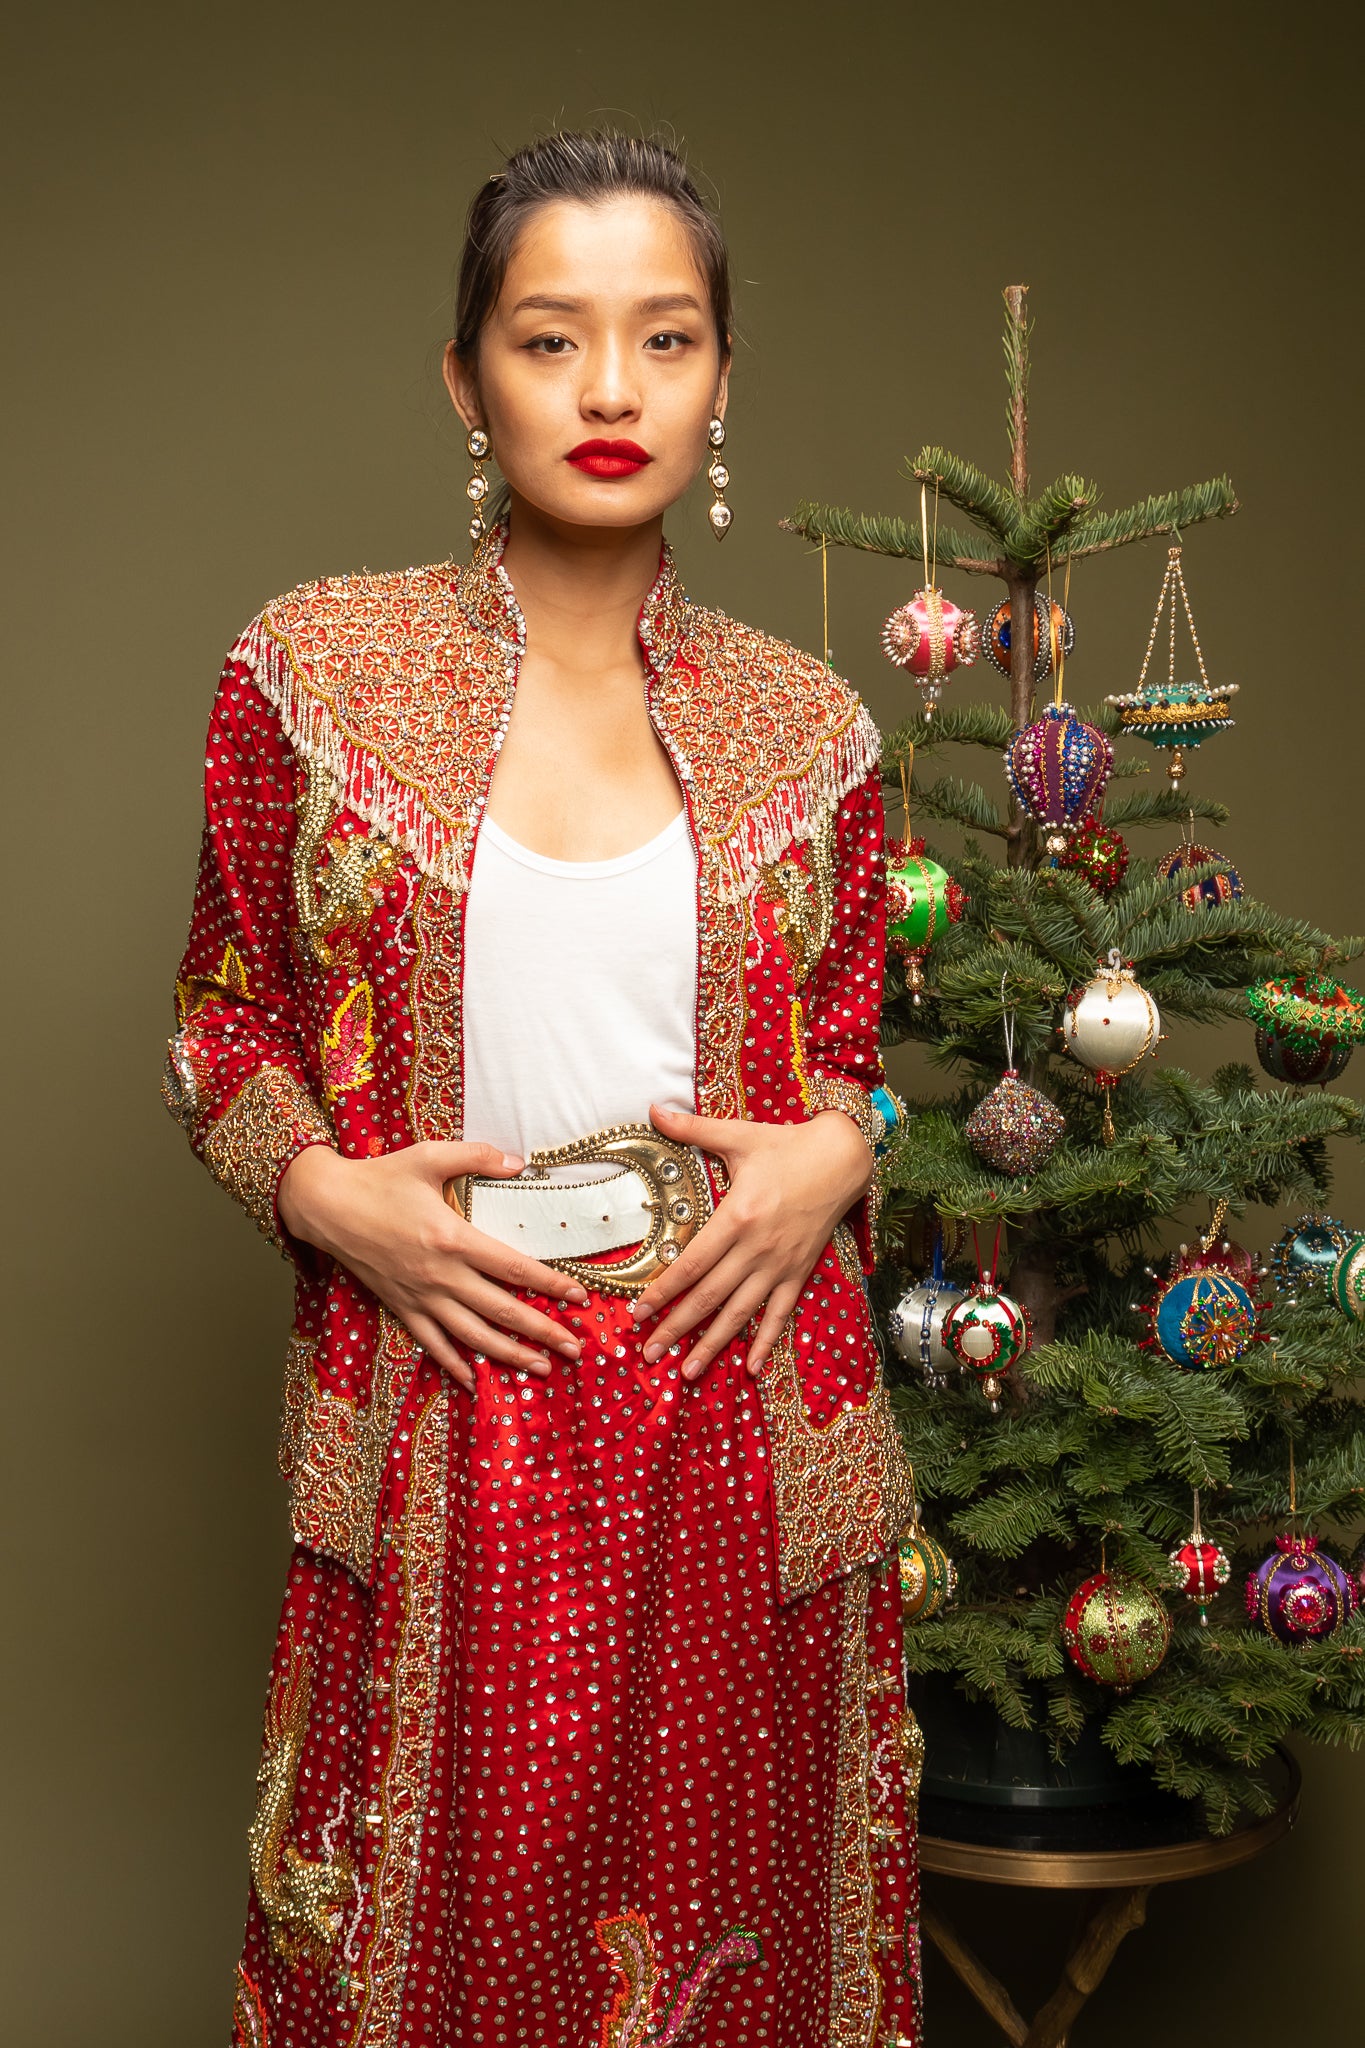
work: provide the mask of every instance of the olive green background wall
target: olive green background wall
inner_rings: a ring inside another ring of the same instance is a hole
[[[157,1101],[157,1077],[193,877],[203,727],[223,650],[263,601],[303,576],[431,559],[463,546],[465,461],[435,379],[463,203],[499,153],[554,120],[672,121],[716,186],[735,247],[742,329],[731,415],[734,531],[717,550],[698,495],[671,524],[694,593],[817,647],[819,566],[775,521],[802,494],[908,510],[900,462],[927,438],[1003,465],[1000,288],[1033,286],[1035,470],[1094,473],[1110,504],[1229,469],[1246,509],[1190,538],[1186,567],[1214,676],[1242,684],[1236,731],[1195,757],[1193,779],[1235,806],[1222,842],[1255,890],[1337,930],[1359,927],[1360,735],[1353,571],[1360,557],[1357,220],[1346,204],[1360,32],[1354,14],[1259,6],[1051,8],[771,5],[289,5],[29,8],[12,45],[5,121],[11,503],[1,641],[6,658],[7,1113],[6,1706],[4,2038],[16,2048],[205,2048],[226,2038],[263,1686],[288,1538],[272,1446],[287,1275],[190,1158]],[[1160,1894],[1075,2041],[1253,2048],[1341,2031],[1358,2005],[1358,1838],[1365,1815],[1365,1760],[1309,1752],[1302,1826],[1258,1867]],[[1158,545],[1077,572],[1074,694],[1083,701],[1133,682],[1163,562]],[[875,648],[879,620],[917,581],[910,570],[840,555],[831,570],[835,658],[890,720],[908,697]],[[1070,1910],[1033,1896],[935,1887],[1030,1999]],[[934,1965],[929,2048],[973,2048],[992,2036]],[[1205,1066],[1250,1043],[1238,1033],[1170,1049]],[[1365,1218],[1360,1176],[1339,1186],[1338,1212]]]

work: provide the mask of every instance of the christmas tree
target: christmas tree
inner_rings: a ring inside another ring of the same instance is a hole
[[[1356,1388],[1365,1360],[1360,1241],[1322,1213],[1330,1191],[1329,1139],[1361,1133],[1359,1106],[1346,1095],[1299,1084],[1339,1073],[1363,1027],[1360,1000],[1331,977],[1360,948],[1251,898],[1228,861],[1193,842],[1193,823],[1224,824],[1225,808],[1181,787],[1186,747],[1217,730],[1232,691],[1210,685],[1196,639],[1182,680],[1173,635],[1191,632],[1178,551],[1188,528],[1237,510],[1226,478],[1107,514],[1079,475],[1031,491],[1027,456],[1029,332],[1022,286],[1005,292],[1010,471],[1003,483],[937,446],[907,466],[923,495],[910,522],[804,503],[784,525],[812,540],[925,562],[925,590],[886,623],[886,651],[928,690],[926,710],[887,739],[888,804],[906,803],[908,831],[953,827],[960,844],[888,848],[892,930],[883,1018],[887,1045],[917,1040],[954,1079],[955,1093],[915,1102],[887,1159],[876,1303],[924,1520],[903,1547],[911,1673],[942,1674],[1014,1729],[1041,1727],[1059,1764],[1095,1726],[1112,1756],[1202,1807],[1215,1832],[1271,1802],[1261,1769],[1286,1734],[1357,1744],[1365,1733],[1365,1633],[1349,1559],[1365,1501],[1365,1439]],[[1073,712],[1063,699],[1070,564],[1158,536],[1167,540],[1171,673],[1116,702]],[[1157,1057],[1161,1024],[1248,1021],[1266,1073],[1226,1064],[1205,1080]],[[1000,705],[934,703],[955,661],[972,659],[978,640],[1006,674]],[[1233,1239],[1257,1234],[1253,1210],[1291,1200],[1310,1212],[1278,1247],[1273,1287]],[[1004,582],[1004,602],[982,626],[934,587],[939,569]],[[1163,825],[1186,836],[1166,861],[1130,856],[1119,831]],[[1166,785],[1153,787],[1149,754],[1126,759],[1130,732],[1168,750]],[[973,752],[987,755],[986,783],[950,771]],[[962,514],[970,531],[937,524],[938,508]],[[1173,1227],[1187,1244],[1162,1260]]]

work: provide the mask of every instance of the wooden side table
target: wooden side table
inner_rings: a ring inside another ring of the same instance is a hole
[[[1062,1835],[1069,1825],[1066,1814],[1043,1820],[1030,1813],[992,1814],[931,1802],[923,1820],[919,1846],[922,1871],[992,1884],[1098,1892],[1052,1994],[1030,2023],[1022,2016],[1007,1990],[940,1912],[927,1903],[921,1911],[921,1929],[1014,2048],[1065,2048],[1075,2018],[1102,1981],[1124,1937],[1144,1923],[1148,1896],[1154,1886],[1230,1869],[1257,1856],[1292,1828],[1299,1809],[1300,1773],[1294,1759],[1282,1751],[1278,1757],[1276,1809],[1222,1836],[1144,1843],[1140,1824],[1127,1829],[1121,1811],[1106,1822],[1110,1841],[1098,1848],[1048,1845],[1048,1834]],[[990,1841],[957,1839],[959,1833],[990,1833]]]

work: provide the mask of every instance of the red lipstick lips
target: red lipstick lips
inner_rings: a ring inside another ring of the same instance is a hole
[[[592,439],[583,442],[570,451],[565,460],[584,473],[605,480],[633,476],[653,458],[637,444],[629,440]]]

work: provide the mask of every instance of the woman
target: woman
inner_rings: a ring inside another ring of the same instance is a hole
[[[895,1117],[876,1049],[883,914],[877,734],[853,693],[820,662],[683,598],[661,523],[709,455],[717,535],[729,524],[722,463],[731,305],[725,246],[677,156],[649,141],[563,134],[516,153],[473,201],[445,378],[474,457],[472,562],[313,583],[267,607],[229,654],[209,729],[205,838],[167,1089],[197,1152],[297,1268],[281,1445],[296,1538],[267,1707],[235,2038],[256,2048],[638,2047],[687,2040],[713,2048],[859,2048],[918,2041],[913,1814],[918,1735],[903,1699],[893,1553],[909,1483],[881,1385],[864,1291],[874,1150]],[[506,478],[508,516],[484,528],[489,447]]]

